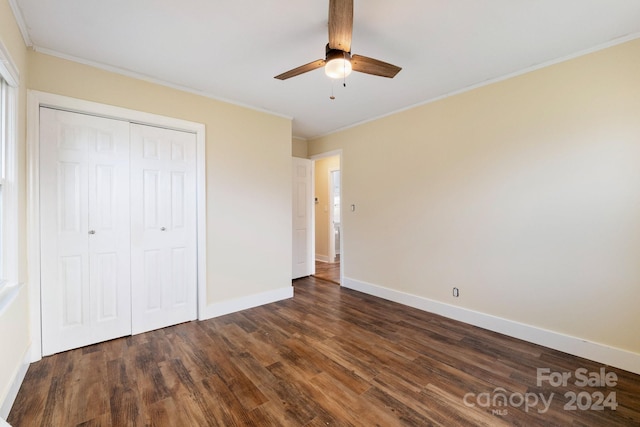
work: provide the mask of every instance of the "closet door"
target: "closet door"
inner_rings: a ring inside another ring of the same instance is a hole
[[[196,319],[197,315],[196,200],[196,138],[195,134],[142,125],[131,124],[131,240],[132,326],[134,334]]]
[[[131,334],[129,199],[129,124],[125,122],[45,108],[40,108],[40,207],[41,229],[41,275],[43,354],[47,355]]]

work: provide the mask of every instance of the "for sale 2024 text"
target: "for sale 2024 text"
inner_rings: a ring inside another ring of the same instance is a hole
[[[590,371],[585,368],[579,368],[572,372],[563,372],[551,371],[550,368],[537,368],[537,386],[540,387],[547,383],[553,387],[565,387],[570,383],[578,387],[611,388],[617,385],[618,378],[616,372],[607,372],[603,366],[599,371]],[[607,393],[598,390],[594,392],[583,391],[579,392],[571,391],[566,392],[564,395],[568,400],[564,407],[565,410],[593,410],[602,411],[607,408],[611,410],[616,410],[617,406],[616,392],[612,391]]]

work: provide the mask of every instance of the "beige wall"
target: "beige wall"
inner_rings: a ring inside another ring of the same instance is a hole
[[[6,0],[0,0],[0,38],[9,51],[21,74],[19,105],[18,175],[20,187],[20,224],[19,228],[20,280],[32,286],[27,280],[26,239],[26,130],[26,88],[32,89],[203,123],[206,127],[207,230],[207,296],[209,305],[285,288],[291,285],[291,120],[157,85],[27,50]],[[22,291],[10,308],[0,318],[0,342],[5,343],[0,352],[0,405],[4,400],[30,344],[27,291]]]
[[[356,204],[358,210],[344,214],[345,277],[401,291],[640,354],[638,327],[640,320],[640,198],[640,39],[610,48],[383,118],[309,142],[309,155],[343,149],[343,204]],[[453,286],[460,288],[460,298],[452,298]]]
[[[19,135],[20,225],[19,230],[20,280],[28,283],[26,257],[26,160],[25,156],[26,88],[33,89],[202,123],[206,125],[207,232],[207,292],[209,305],[291,286],[290,274],[291,264],[291,124],[290,120],[161,86],[30,51],[26,49],[7,0],[0,0],[0,38],[9,51],[21,74],[19,105]],[[0,404],[4,401],[29,346],[29,318],[27,293],[24,289],[0,319],[0,342],[7,343],[0,352]]]
[[[217,303],[290,286],[291,252],[291,120],[142,81],[35,52],[29,52],[29,88],[142,111],[203,123],[206,127],[207,231],[207,284],[208,304]]]
[[[18,261],[18,278],[20,282],[26,282],[26,240],[25,163],[26,82],[27,78],[27,51],[9,4],[6,0],[0,0],[0,39],[8,51],[20,74],[20,86],[18,96],[18,116],[17,155],[19,200]],[[2,348],[0,352],[0,405],[4,402],[10,387],[19,369],[29,347],[30,338],[26,288],[23,288],[13,303],[0,318],[0,344]]]
[[[306,140],[296,138],[292,138],[292,150],[291,154],[293,157],[306,158],[308,157],[308,144]]]
[[[333,260],[329,260],[329,233],[332,228],[330,225],[330,210],[332,206],[329,189],[330,185],[329,175],[331,170],[340,170],[340,156],[332,156],[325,158],[319,159],[314,162],[314,196],[319,201],[315,206],[315,245],[316,259],[327,262]]]
[[[100,70],[27,50],[23,42],[6,0],[0,0],[0,35],[21,73],[22,82],[19,110],[19,131],[20,227],[19,231],[20,261],[20,279],[26,282],[26,178],[25,141],[26,88],[38,90],[203,123],[206,127],[207,224],[207,292],[209,305],[291,286],[290,276],[291,244],[291,173],[290,168],[291,146],[291,124],[290,120]],[[0,336],[3,342],[12,342],[0,354],[0,403],[3,401],[28,347],[29,340],[27,292],[22,291],[11,309],[0,318]]]

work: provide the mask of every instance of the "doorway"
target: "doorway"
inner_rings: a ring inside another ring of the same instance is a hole
[[[341,284],[343,257],[342,243],[341,200],[342,187],[341,182],[341,156],[339,152],[333,152],[311,158],[314,163],[314,182],[313,186],[314,194],[314,229],[315,277],[338,284]]]
[[[330,262],[340,262],[340,245],[341,223],[341,205],[340,200],[341,190],[340,192],[341,173],[340,169],[330,171],[329,189],[330,219],[329,244],[329,254]]]

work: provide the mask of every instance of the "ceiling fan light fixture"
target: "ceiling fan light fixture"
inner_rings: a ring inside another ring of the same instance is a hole
[[[352,72],[351,55],[347,52],[336,50],[330,50],[327,54],[325,69],[325,74],[329,77],[335,79],[342,79],[348,76]]]
[[[276,79],[284,80],[324,67],[326,75],[333,79],[345,79],[352,71],[389,78],[393,78],[402,68],[376,59],[358,55],[353,55],[353,64],[351,53],[353,26],[353,6],[354,0],[329,0],[329,11],[328,28],[329,41],[326,45],[325,52],[325,59],[319,59],[275,76]],[[342,84],[346,86],[346,80]]]

